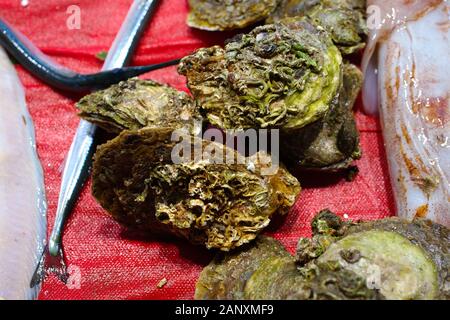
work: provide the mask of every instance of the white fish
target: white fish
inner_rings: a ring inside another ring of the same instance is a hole
[[[40,254],[43,250],[46,233],[46,203],[44,189],[43,171],[36,152],[34,127],[26,105],[24,91],[15,69],[4,51],[0,46],[0,299],[31,299],[36,298],[39,288],[30,289],[30,282]]]
[[[447,0],[368,0],[369,24],[380,17],[378,28],[372,27],[363,62],[365,77],[363,96],[366,112],[374,114],[379,109],[392,183],[395,195],[398,215],[410,219],[417,216],[426,217],[450,228],[450,73],[449,4]]]

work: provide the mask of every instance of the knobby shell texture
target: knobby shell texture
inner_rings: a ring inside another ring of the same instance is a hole
[[[350,228],[344,227],[346,236],[347,235],[374,229],[398,233],[409,240],[414,245],[424,250],[433,262],[438,276],[438,283],[439,299],[450,299],[450,234],[449,229],[442,225],[423,218],[417,218],[410,222],[407,220],[399,218],[389,218],[391,219],[376,220],[355,225]]]
[[[300,272],[293,257],[289,254],[277,240],[261,236],[248,247],[230,254],[220,254],[207,266],[202,271],[196,285],[195,299],[199,300],[210,299],[226,300],[249,299],[253,300],[258,299],[278,300],[293,299],[303,300],[338,299],[374,299],[381,298],[376,291],[366,287],[364,279],[349,271],[332,264],[317,265],[313,268]]]
[[[184,58],[179,65],[179,73],[187,77],[187,84],[203,113],[211,124],[226,129],[271,128],[298,129],[321,118],[328,110],[331,102],[337,93],[341,80],[342,57],[339,51],[332,43],[325,32],[305,21],[301,21],[288,24],[275,24],[258,27],[249,33],[237,36],[229,41],[224,48],[217,46],[199,49],[193,54]]]
[[[153,234],[162,233],[171,233],[187,239],[193,243],[204,245],[208,248],[216,248],[226,251],[240,246],[253,240],[270,222],[271,218],[275,213],[286,214],[294,203],[300,190],[299,182],[283,168],[279,168],[275,175],[265,177],[261,173],[261,168],[267,164],[267,155],[261,154],[262,163],[242,156],[223,145],[187,135],[181,135],[181,140],[172,141],[173,129],[163,129],[148,128],[137,131],[124,131],[116,138],[100,147],[95,156],[93,175],[93,194],[102,206],[118,221],[128,227]],[[171,158],[175,154],[184,157],[184,162],[175,165]],[[234,164],[227,164],[226,159],[234,159]],[[205,154],[198,156],[197,150],[203,150]]]
[[[333,101],[330,109],[322,119],[301,129],[282,133],[280,141],[282,146],[280,149],[283,159],[291,166],[332,171],[347,168],[352,165],[353,161],[361,157],[361,151],[359,145],[359,136],[353,112],[353,107],[362,85],[362,73],[357,67],[346,62],[343,67],[344,71],[343,82],[341,86],[339,94]]]
[[[166,85],[149,80],[141,80],[137,78],[133,78],[126,81],[121,82],[106,89],[92,93],[86,96],[79,101],[76,106],[80,111],[79,116],[86,120],[98,125],[109,132],[118,133],[126,129],[135,130],[145,127],[168,127],[179,128],[185,126],[192,126],[194,120],[200,120],[194,102],[190,96],[184,92],[179,91]]]
[[[358,51],[365,47],[365,42],[367,37],[368,31],[366,23],[366,0],[281,0],[278,6],[266,22],[271,23],[281,21],[291,21],[299,19],[307,19],[316,25],[322,27],[329,32],[333,41],[341,51],[343,55],[348,55]]]
[[[262,262],[269,259],[289,259],[293,261],[292,257],[278,241],[268,237],[260,236],[251,245],[247,245],[230,253],[225,255],[219,254],[208,266],[204,268],[197,282],[195,296],[196,299],[220,299],[237,300],[245,298],[244,293],[246,283]]]
[[[211,31],[220,31],[244,28],[268,17],[271,12],[275,9],[278,0],[225,0],[221,1],[213,0],[189,0],[190,12],[187,19],[187,24],[191,27]]]
[[[300,239],[297,252],[297,260],[300,266],[308,266],[312,263],[328,263],[332,261],[368,279],[387,299],[450,299],[449,269],[450,261],[450,230],[444,226],[425,219],[415,219],[411,222],[400,218],[391,218],[373,221],[356,223],[349,221],[344,221],[328,210],[323,210],[315,217],[311,223],[314,235],[312,239]]]
[[[196,286],[195,299],[368,299],[449,299],[448,273],[450,261],[449,251],[450,235],[449,230],[443,226],[424,219],[417,219],[412,222],[395,218],[359,223],[345,222],[327,209],[316,215],[312,222],[313,238],[300,238],[296,257],[291,257],[275,239],[260,237],[245,250],[236,251],[231,254],[220,254],[202,271]]]
[[[394,232],[375,230],[370,230],[346,236],[330,246],[317,261],[321,263],[337,262],[342,267],[355,273],[373,283],[385,298],[406,300],[413,299],[434,299],[438,294],[438,277],[435,266],[424,250],[412,243],[406,238]]]
[[[203,265],[208,261],[209,255],[192,247],[184,241],[146,241],[129,237],[95,202],[89,186],[83,189],[65,232],[64,243],[69,264],[80,266],[82,273],[82,284],[79,290],[70,289],[54,277],[47,277],[39,298],[44,300],[49,299],[191,299],[194,294],[194,285]],[[390,186],[387,177],[387,168],[380,131],[375,118],[362,116],[359,104],[357,110],[359,126],[362,130],[362,143],[365,155],[359,163],[361,174],[352,184],[341,181],[326,188],[308,188],[305,195],[309,200],[299,199],[283,225],[271,233],[290,249],[294,249],[293,239],[309,232],[309,226],[295,221],[309,221],[314,210],[328,205],[340,212],[347,212],[351,218],[373,219],[386,217],[394,212],[391,189],[379,186]],[[26,10],[20,8],[20,1],[0,0],[0,8],[10,8],[1,11],[2,18],[9,21],[42,48],[57,48],[64,57],[57,58],[66,66],[76,70],[97,70],[101,63],[93,57],[101,49],[109,48],[130,5],[130,0],[109,1],[107,6],[100,2],[88,0],[77,1],[82,9],[83,27],[74,34],[74,30],[68,30],[65,23],[55,23],[48,27],[43,27],[43,21],[37,16],[46,16],[51,21],[60,21],[63,11],[47,9],[61,4],[60,0],[31,1]],[[74,115],[73,100],[65,98],[19,68],[19,75],[26,89],[28,103],[36,128],[39,153],[44,168],[47,194],[49,201],[48,220],[54,220],[61,177],[60,167],[68,150],[79,121]],[[216,32],[195,33],[183,23],[187,15],[186,1],[164,0],[159,5],[146,34],[142,39],[134,60],[138,64],[152,63],[184,56],[196,49],[218,41]],[[147,75],[163,83],[168,83],[180,89],[184,87],[184,80],[172,67]],[[157,285],[164,276],[169,282],[163,289],[157,289]],[[97,23],[100,15],[102,23]],[[85,45],[95,42],[95,46]]]

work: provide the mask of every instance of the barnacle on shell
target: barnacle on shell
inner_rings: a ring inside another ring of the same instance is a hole
[[[270,222],[275,213],[286,214],[295,201],[300,189],[298,181],[281,167],[272,175],[263,175],[262,169],[268,164],[269,155],[261,153],[251,158],[246,158],[224,145],[182,133],[177,139],[172,139],[176,133],[172,128],[145,128],[138,131],[124,131],[117,137],[99,148],[95,156],[93,171],[93,194],[102,206],[118,221],[128,227],[152,233],[171,233],[187,239],[193,243],[227,251],[252,241]]]

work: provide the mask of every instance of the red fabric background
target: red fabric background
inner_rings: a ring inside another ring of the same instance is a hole
[[[193,297],[195,282],[202,267],[210,260],[212,253],[179,240],[136,239],[129,235],[103,211],[90,194],[90,182],[85,187],[67,226],[63,241],[68,265],[80,267],[82,279],[80,289],[69,289],[52,276],[45,281],[39,299],[189,299]],[[108,50],[129,8],[131,0],[98,1],[84,0],[30,0],[29,6],[25,8],[20,5],[20,0],[0,0],[0,15],[33,41],[39,48],[59,62],[80,72],[94,72],[103,64],[94,57],[100,50]],[[338,177],[309,176],[301,177],[304,189],[300,198],[285,221],[271,226],[266,233],[277,238],[293,252],[298,238],[310,234],[309,221],[315,213],[324,208],[329,208],[340,214],[347,213],[351,219],[376,219],[391,215],[394,209],[382,139],[378,122],[358,112],[357,116],[364,156],[358,163],[360,173],[354,182],[349,183]],[[48,201],[48,221],[49,231],[53,224],[60,182],[61,168],[79,120],[73,105],[79,97],[68,95],[49,88],[18,66],[17,70],[26,89],[28,106],[35,123],[39,155],[45,172],[46,190]],[[162,0],[141,42],[132,64],[148,64],[181,57],[202,46],[222,43],[225,35],[218,33],[209,33],[189,29],[185,23],[187,8],[187,0]],[[170,84],[179,89],[186,90],[184,77],[177,75],[175,66],[145,75],[152,79]],[[74,4],[81,8],[81,30],[69,30],[66,26],[67,8]],[[157,284],[164,277],[169,282],[159,290]]]

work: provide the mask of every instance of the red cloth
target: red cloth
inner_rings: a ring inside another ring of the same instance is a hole
[[[63,242],[68,265],[79,266],[81,274],[81,289],[69,289],[53,276],[46,278],[39,299],[193,299],[195,282],[203,266],[209,262],[212,254],[201,248],[192,246],[183,241],[175,240],[136,239],[131,237],[105,213],[90,194],[90,182],[84,189],[73,213],[67,224]],[[84,0],[29,0],[29,7],[22,7],[19,0],[0,0],[0,15],[33,41],[39,48],[59,62],[80,72],[98,71],[102,64],[94,55],[102,50],[108,50],[131,4],[131,0],[98,1]],[[342,179],[313,176],[302,177],[303,191],[300,198],[286,220],[271,227],[266,233],[277,238],[293,252],[298,238],[310,234],[309,220],[319,210],[329,208],[340,214],[347,213],[351,219],[376,219],[391,215],[394,209],[382,139],[378,122],[358,112],[357,116],[364,156],[358,163],[360,173],[354,182],[349,183]],[[27,102],[35,124],[39,155],[45,172],[46,192],[48,200],[48,222],[49,232],[53,225],[61,175],[61,168],[79,121],[73,105],[79,97],[66,95],[48,87],[18,66],[19,75],[26,88]],[[213,44],[221,44],[226,35],[192,30],[186,26],[185,21],[188,9],[186,0],[162,0],[141,42],[132,64],[149,64],[185,56],[197,48]],[[175,67],[151,73],[145,76],[158,81],[168,83],[179,89],[186,90],[185,79],[177,74]],[[66,26],[67,8],[74,4],[81,8],[81,30],[69,30]],[[163,277],[169,281],[160,289],[156,286]]]

